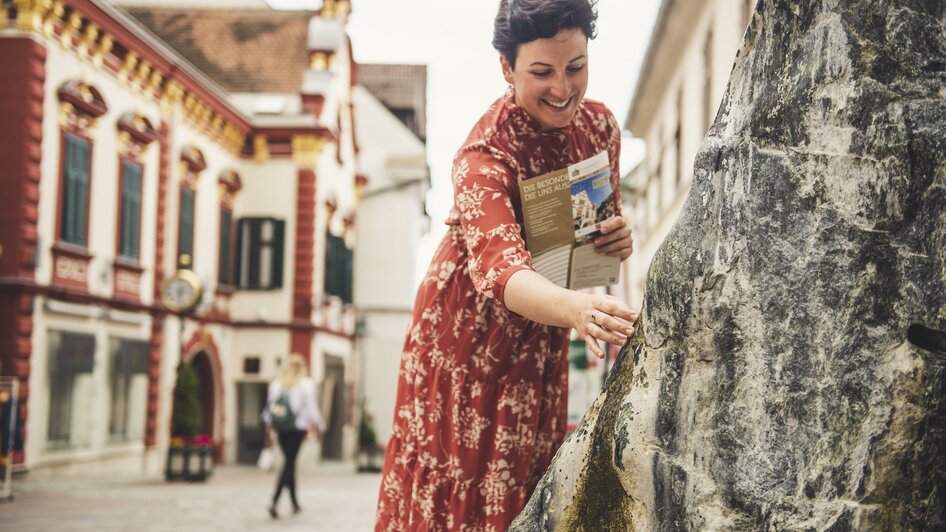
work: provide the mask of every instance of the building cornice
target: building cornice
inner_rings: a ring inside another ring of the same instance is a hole
[[[84,290],[62,286],[37,284],[33,279],[18,277],[0,277],[0,292],[27,292],[35,296],[42,296],[67,303],[101,306],[105,309],[144,313],[154,316],[164,317],[173,314],[159,304],[145,304],[134,300],[94,295]],[[283,329],[291,331],[304,331],[330,335],[354,341],[355,336],[344,331],[318,325],[308,320],[296,319],[288,321],[235,320],[226,317],[207,314],[199,314],[192,316],[187,316],[188,320],[203,324],[216,324],[241,329]]]
[[[625,121],[625,127],[636,136],[640,136],[647,130],[654,118],[658,115],[660,99],[664,98],[666,87],[676,73],[674,69],[680,62],[668,56],[680,54],[693,35],[697,24],[705,10],[714,8],[715,1],[691,1],[663,0],[652,32]],[[677,24],[677,20],[693,21],[687,23]]]
[[[16,14],[15,29],[31,33],[43,40],[57,40],[62,48],[73,51],[80,60],[88,62],[97,69],[111,74],[143,95],[160,103],[165,111],[178,104],[182,105],[185,119],[220,143],[231,153],[238,154],[252,127],[250,120],[230,100],[229,94],[128,14],[102,0],[12,0],[12,5]],[[0,0],[5,11],[11,0]]]

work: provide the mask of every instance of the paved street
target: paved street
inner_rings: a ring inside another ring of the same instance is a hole
[[[0,529],[22,531],[114,531],[135,530],[162,531],[217,530],[221,531],[244,530],[371,531],[374,521],[374,510],[381,475],[355,473],[350,465],[326,464],[313,471],[300,473],[299,496],[303,511],[298,515],[290,515],[288,496],[283,494],[280,519],[273,521],[265,510],[275,482],[275,474],[244,466],[220,467],[206,483],[170,483],[156,479],[35,480],[26,477],[14,480],[15,501],[0,503]]]

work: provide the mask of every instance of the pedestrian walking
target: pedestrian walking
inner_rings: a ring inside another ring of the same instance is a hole
[[[568,348],[570,329],[575,329],[596,356],[603,357],[598,340],[622,347],[638,314],[614,297],[562,289],[535,272],[524,241],[518,182],[608,152],[613,190],[618,196],[620,128],[611,112],[600,102],[583,99],[588,79],[588,40],[595,36],[594,0],[502,0],[495,21],[493,44],[500,54],[500,66],[510,88],[482,116],[457,154],[453,164],[454,206],[447,220],[448,229],[419,288],[401,362],[393,430],[387,446],[377,513],[376,531],[449,530],[504,531],[525,504],[563,440],[566,428]],[[632,251],[632,239],[616,197],[616,216],[604,224],[595,243],[597,252],[628,259]]]
[[[295,466],[299,450],[308,432],[316,439],[320,439],[325,428],[325,424],[316,399],[314,382],[308,377],[307,364],[300,354],[289,355],[281,376],[269,384],[267,406],[263,413],[263,418],[266,423],[268,438],[274,431],[280,448],[284,457],[284,461],[268,511],[272,518],[278,518],[277,504],[284,488],[288,489],[293,515],[302,511],[298,503],[296,487]]]

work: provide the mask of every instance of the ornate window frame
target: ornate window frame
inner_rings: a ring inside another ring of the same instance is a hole
[[[141,263],[141,246],[143,227],[141,210],[144,204],[146,179],[144,159],[150,144],[160,137],[148,118],[136,113],[130,112],[121,116],[117,122],[118,138],[118,173],[116,205],[115,258],[113,262],[113,292],[116,296],[139,301],[141,297],[140,282],[144,269]],[[127,163],[139,167],[140,175],[137,220],[137,256],[124,255],[123,242],[123,235],[125,228],[125,205],[126,169]]]
[[[178,213],[176,254],[177,262],[180,267],[193,267],[197,221],[197,186],[202,171],[206,169],[207,164],[202,151],[193,145],[186,145],[181,152],[179,188],[178,195]],[[185,190],[192,195],[192,206],[190,232],[190,250],[182,249],[183,240],[184,204],[184,198]]]
[[[99,118],[107,112],[108,108],[99,90],[91,84],[81,80],[69,80],[62,84],[57,91],[59,102],[58,120],[60,132],[60,142],[54,242],[52,247],[53,283],[88,291],[88,271],[92,255],[89,250],[91,200],[92,196],[95,137],[95,129]],[[88,148],[87,177],[85,185],[84,228],[84,236],[80,242],[68,242],[64,240],[63,227],[65,221],[64,204],[67,182],[67,144],[70,138],[76,138],[86,143]]]

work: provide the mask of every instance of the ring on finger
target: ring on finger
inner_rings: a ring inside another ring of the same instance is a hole
[[[597,325],[596,317],[597,313],[597,311],[593,311],[591,317],[592,321]]]

